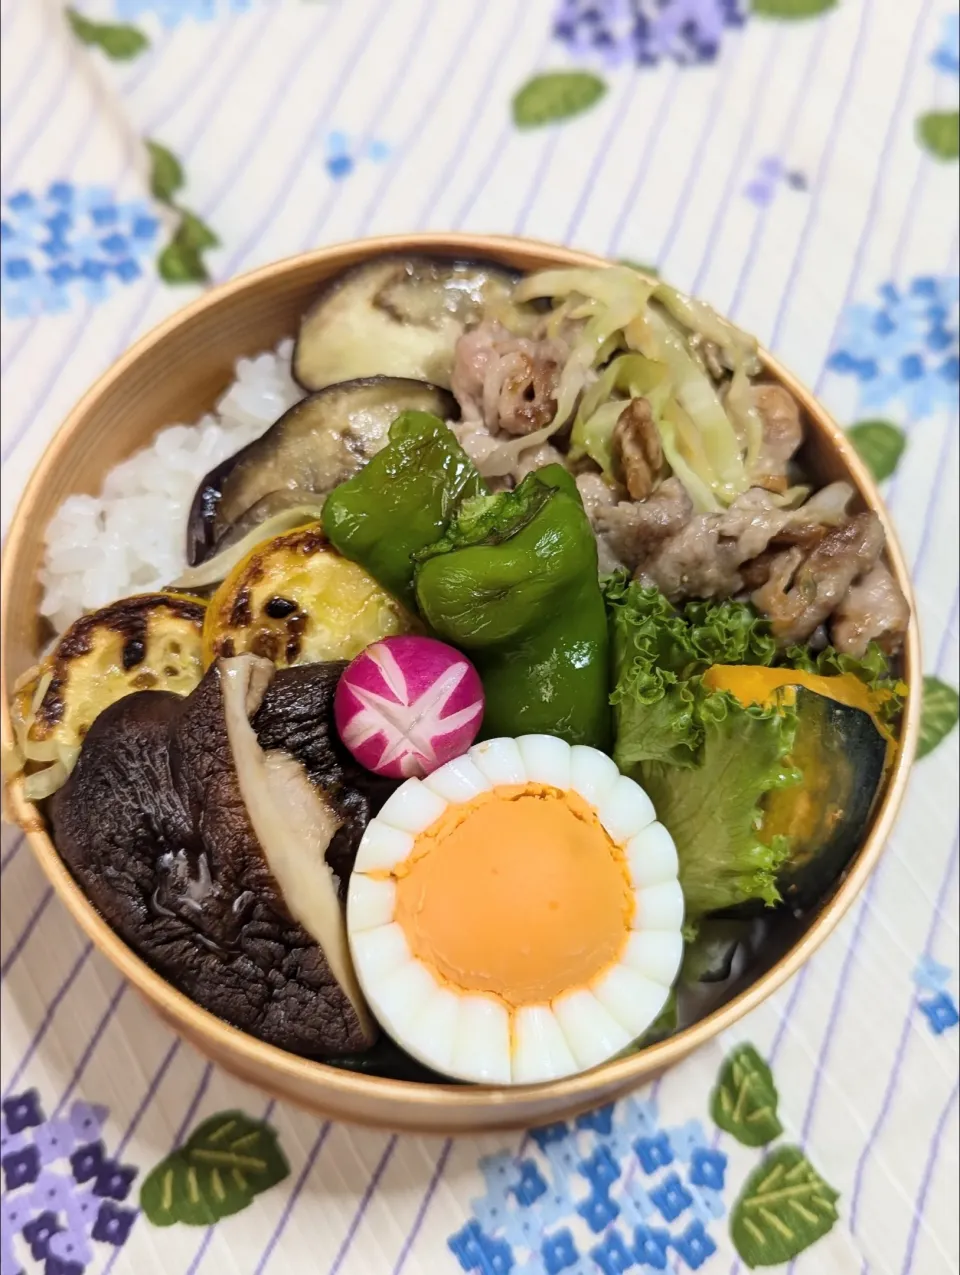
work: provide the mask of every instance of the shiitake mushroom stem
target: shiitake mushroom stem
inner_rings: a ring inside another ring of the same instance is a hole
[[[262,750],[249,720],[259,707],[274,672],[271,662],[248,655],[219,662],[227,736],[244,806],[271,873],[278,884],[289,912],[321,947],[334,976],[352,1004],[365,1035],[372,1041],[377,1034],[358,984],[350,956],[336,879],[324,856],[341,822],[335,811],[311,783],[300,763],[286,752]]]

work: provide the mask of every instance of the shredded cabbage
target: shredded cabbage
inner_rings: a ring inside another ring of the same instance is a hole
[[[547,270],[524,279],[514,290],[518,303],[548,296],[558,303],[546,325],[554,335],[563,323],[579,320],[583,323],[560,377],[555,418],[549,425],[531,435],[503,444],[484,465],[484,473],[505,474],[522,452],[545,441],[573,417],[571,456],[591,456],[609,480],[613,478],[612,435],[621,411],[630,397],[646,397],[660,434],[667,462],[700,511],[719,511],[746,490],[763,441],[763,423],[750,394],[750,377],[761,370],[756,341],[705,304],[625,266]],[[732,377],[724,400],[689,344],[693,335],[714,344]]]

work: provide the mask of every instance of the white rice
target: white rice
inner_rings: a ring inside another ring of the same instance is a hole
[[[193,425],[173,425],[160,432],[151,444],[108,472],[99,496],[75,495],[65,500],[47,528],[45,560],[40,575],[43,592],[41,611],[59,633],[85,612],[126,596],[165,587],[185,569],[186,520],[197,485],[209,470],[261,434],[304,394],[290,374],[293,341],[283,340],[275,351],[237,362],[235,379],[212,412]]]

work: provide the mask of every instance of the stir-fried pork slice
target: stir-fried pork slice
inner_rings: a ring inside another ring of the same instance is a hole
[[[594,519],[597,530],[607,538],[620,559],[648,583],[654,584],[676,603],[690,597],[722,597],[739,592],[743,587],[756,588],[766,582],[775,553],[767,553],[771,546],[800,543],[810,546],[823,537],[829,528],[846,521],[846,508],[854,492],[846,483],[831,484],[795,511],[778,507],[770,493],[760,488],[750,488],[721,513],[694,514],[692,504],[677,479],[670,478],[648,500],[599,510]]]
[[[515,336],[497,322],[488,320],[464,334],[457,342],[452,379],[453,391],[460,405],[464,421],[482,421],[490,431],[501,430],[512,435],[525,435],[549,423],[556,411],[555,392],[568,350],[562,340],[537,340]]]
[[[909,607],[903,595],[888,569],[881,561],[862,578],[853,584],[834,613],[830,627],[832,643],[841,651],[859,657],[864,654],[870,641],[877,641],[888,654],[893,654],[899,647],[909,622]]]
[[[792,395],[782,385],[762,384],[751,388],[751,399],[761,418],[763,426],[763,439],[752,476],[753,483],[772,491],[783,491],[787,489],[790,462],[804,439],[799,407]]]
[[[511,476],[516,484],[530,473],[551,464],[564,464],[564,457],[558,450],[548,443],[542,443],[521,453],[518,461],[512,472]]]
[[[786,550],[774,559],[767,582],[753,593],[752,600],[759,610],[770,618],[774,636],[785,645],[804,641],[841,605],[853,582],[873,569],[883,548],[884,534],[879,520],[874,513],[860,513],[842,526],[829,531],[809,552],[799,545]]]
[[[652,495],[642,502],[619,501],[615,503],[596,503],[592,511],[588,504],[587,508],[597,532],[603,537],[618,560],[633,569],[647,559],[656,546],[680,531],[689,521],[693,512],[692,502],[682,484],[675,478],[668,478]],[[588,476],[584,475],[577,482],[583,496],[584,492],[582,481]]]

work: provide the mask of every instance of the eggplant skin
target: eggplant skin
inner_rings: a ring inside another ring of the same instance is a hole
[[[157,971],[206,1010],[269,1044],[307,1056],[355,1055],[369,1046],[360,1024],[317,944],[290,915],[254,834],[243,803],[227,737],[218,670],[216,665],[188,698],[151,690],[131,695],[107,708],[93,723],[71,777],[47,805],[57,850],[88,897],[116,932]],[[263,749],[280,748],[296,756],[343,821],[327,853],[343,894],[364,826],[395,785],[366,776],[343,752],[332,725],[332,700],[342,663],[277,672],[252,722]]]
[[[490,316],[503,317],[516,311],[511,294],[522,273],[493,260],[417,255],[385,254],[355,265],[327,282],[302,319],[293,357],[293,376],[306,390],[317,390],[340,379],[383,374],[421,378],[449,388],[456,340],[464,330]]]
[[[404,410],[426,411],[447,420],[459,418],[459,407],[450,392],[428,382],[402,377],[372,376],[336,383],[303,398],[286,412],[258,438],[211,470],[199,483],[188,515],[186,554],[191,567],[204,562],[281,507],[302,502],[306,497],[322,496],[357,472],[386,443],[389,427]]]

